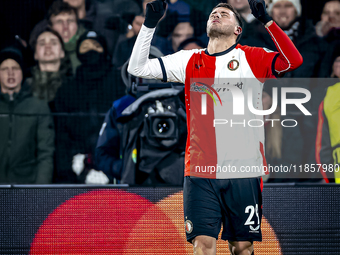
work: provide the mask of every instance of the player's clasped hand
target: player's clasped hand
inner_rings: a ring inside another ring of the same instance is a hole
[[[266,5],[264,0],[248,0],[252,13],[256,18],[264,24],[266,24],[270,21],[273,19],[269,16],[269,15],[266,10]]]
[[[147,4],[146,9],[146,13],[145,18],[144,25],[149,28],[155,28],[158,22],[163,16],[165,12],[166,8],[166,4],[165,0],[157,0]]]

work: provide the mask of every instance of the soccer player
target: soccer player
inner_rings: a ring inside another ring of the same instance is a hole
[[[230,4],[220,3],[213,9],[207,22],[208,45],[206,49],[197,49],[182,51],[157,59],[148,59],[150,44],[157,24],[164,14],[166,7],[165,0],[156,0],[147,5],[145,21],[135,43],[128,68],[128,72],[137,77],[160,79],[167,82],[180,82],[185,84],[185,100],[186,104],[188,133],[185,158],[184,205],[185,228],[188,241],[192,243],[196,255],[216,254],[216,240],[223,224],[222,239],[229,241],[229,248],[232,254],[254,254],[253,241],[261,241],[262,237],[260,228],[262,213],[262,172],[252,172],[240,174],[231,173],[228,168],[232,167],[237,173],[245,166],[257,166],[266,165],[263,146],[264,142],[263,127],[257,128],[240,125],[236,128],[231,128],[227,125],[215,125],[216,120],[225,119],[232,105],[231,94],[239,96],[241,91],[245,99],[249,99],[248,90],[252,89],[252,101],[258,110],[262,110],[262,90],[264,81],[269,78],[275,78],[300,66],[303,60],[292,42],[267,13],[264,0],[249,0],[250,7],[254,16],[265,25],[279,52],[273,52],[262,48],[243,46],[236,43],[242,31],[242,23],[239,15]],[[247,110],[246,115],[258,120],[262,119]],[[196,79],[204,79],[203,83]],[[224,171],[218,171],[218,167]]]

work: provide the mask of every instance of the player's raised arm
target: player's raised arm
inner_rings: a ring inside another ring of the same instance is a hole
[[[252,13],[256,18],[264,24],[271,37],[277,48],[280,53],[275,62],[275,70],[278,75],[291,71],[297,68],[302,65],[303,59],[301,55],[293,43],[290,39],[282,30],[272,19],[269,15],[266,10],[266,6],[264,0],[248,0]]]
[[[130,59],[127,71],[132,75],[144,78],[164,79],[163,78],[162,68],[159,60],[155,59],[149,60],[149,55],[150,47],[152,38],[155,31],[155,28],[158,22],[163,16],[165,12],[166,8],[166,4],[165,0],[157,0],[147,4],[146,9],[146,14],[144,23],[139,33],[134,46]]]

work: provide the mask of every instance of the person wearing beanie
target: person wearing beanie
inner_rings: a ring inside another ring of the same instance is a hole
[[[269,13],[272,15],[273,19],[288,36],[293,42],[305,60],[303,64],[299,69],[289,73],[287,77],[307,78],[308,77],[318,77],[320,73],[320,64],[327,48],[327,43],[316,35],[312,21],[301,17],[302,10],[300,0],[273,0],[268,9]],[[271,45],[271,49],[274,45],[269,37],[263,39],[272,44]]]
[[[116,75],[110,63],[110,59],[108,54],[106,41],[103,36],[94,31],[88,31],[79,38],[76,49],[78,58],[82,63],[77,69],[75,78],[72,84],[60,88],[55,99],[56,112],[71,113],[76,115],[71,118],[58,118],[56,126],[57,130],[57,143],[56,156],[57,174],[58,182],[83,182],[83,180],[78,180],[73,170],[72,165],[73,157],[79,154],[94,155],[94,150],[103,119],[100,113],[105,113],[111,106],[113,101],[125,95],[125,88],[120,81],[120,77]],[[84,118],[80,113],[90,114]],[[95,167],[93,163],[92,168]]]
[[[31,86],[33,94],[37,98],[45,100],[49,105],[51,110],[54,111],[54,99],[58,89],[66,82],[67,77],[72,76],[72,70],[70,60],[65,54],[64,42],[58,33],[49,27],[46,27],[38,32],[31,45],[32,49],[34,49],[34,58],[38,64],[31,69],[32,77],[27,79],[27,83]]]
[[[295,10],[293,11],[296,12],[296,16],[301,16],[302,9],[301,5],[300,0],[272,0],[270,5],[269,6],[269,12],[272,12],[273,7],[275,6],[276,8],[278,7],[277,4],[282,4],[287,8],[291,8],[293,6]]]
[[[33,97],[28,85],[23,82],[24,78],[23,71],[24,67],[22,53],[17,49],[13,47],[4,48],[0,53],[0,83],[1,87],[0,98],[0,110],[1,114],[0,123],[0,159],[0,183],[5,184],[46,184],[52,182],[53,170],[54,136],[53,120],[46,102]]]

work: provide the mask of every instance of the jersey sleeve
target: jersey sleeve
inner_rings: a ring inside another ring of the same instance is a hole
[[[132,51],[127,71],[134,76],[149,79],[163,79],[162,69],[159,60],[155,59],[149,59],[149,55],[151,43],[155,29],[156,28],[148,28],[143,25],[138,35]]]
[[[303,63],[303,59],[301,55],[291,40],[277,24],[274,21],[271,25],[266,28],[279,52],[277,59],[275,59],[274,68],[275,73],[279,76],[287,72],[297,69]]]
[[[275,78],[276,74],[274,69],[274,65],[275,61],[279,54],[278,52],[274,52],[265,48],[254,47],[244,46],[240,46],[245,53],[247,61],[255,77],[262,82],[269,78]]]
[[[185,83],[185,72],[186,66],[191,56],[195,50],[186,51],[182,51],[172,54],[156,59],[149,59],[149,55],[151,43],[155,29],[146,28],[143,24],[142,27],[137,37],[130,59],[128,67],[128,72],[133,75],[138,77],[150,79],[157,79],[161,80],[165,82],[178,82]]]
[[[290,39],[274,21],[271,25],[266,28],[278,50],[278,52],[274,52],[269,50],[265,48],[251,47],[245,46],[239,46],[245,51],[247,60],[256,78],[262,82],[269,78],[273,78],[281,76],[285,73],[296,69],[303,64],[303,59],[301,55],[293,43]]]
[[[186,72],[186,68],[189,61],[194,52],[198,52],[198,50],[182,50],[178,52],[170,55],[168,55],[159,59],[162,67],[163,79],[164,81],[175,82],[185,83]]]

